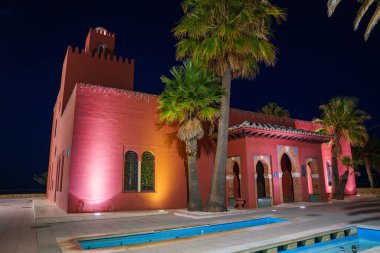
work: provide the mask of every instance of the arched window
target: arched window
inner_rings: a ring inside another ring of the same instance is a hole
[[[144,152],[142,155],[141,170],[141,191],[154,191],[154,184],[155,178],[154,180],[155,166],[155,159],[152,153],[148,152]]]
[[[125,153],[124,170],[124,191],[137,191],[138,189],[138,158],[137,154],[133,151],[129,151]]]

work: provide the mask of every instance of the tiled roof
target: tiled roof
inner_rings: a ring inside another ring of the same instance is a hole
[[[249,132],[248,136],[268,137],[271,138],[279,138],[284,137],[283,139],[292,139],[302,141],[306,141],[317,138],[322,140],[318,142],[326,142],[332,138],[333,138],[333,135],[320,133],[312,131],[302,130],[289,127],[281,126],[277,125],[267,124],[244,121],[243,123],[230,127],[229,130],[230,133],[235,132],[240,132],[240,130],[253,130],[253,132]],[[293,138],[286,138],[284,136],[296,135],[301,137]],[[261,134],[257,132],[264,132],[262,131],[269,132],[273,132],[273,134]]]

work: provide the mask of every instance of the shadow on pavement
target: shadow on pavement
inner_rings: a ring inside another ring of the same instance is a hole
[[[362,200],[351,203],[344,207],[344,210],[350,211],[346,215],[353,216],[360,215],[364,215],[368,214],[368,217],[361,217],[357,220],[349,222],[352,223],[362,223],[372,221],[379,221],[380,219],[380,199],[377,199],[373,200]]]

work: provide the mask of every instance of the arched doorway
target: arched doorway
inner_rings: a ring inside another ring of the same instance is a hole
[[[235,200],[241,198],[240,180],[239,173],[240,175],[240,170],[239,166],[237,162],[235,162],[233,168],[233,177],[234,175],[233,182],[234,196]]]
[[[282,181],[282,183],[283,202],[294,202],[294,190],[292,172],[292,164],[290,159],[288,155],[287,154],[283,154],[281,158]]]
[[[262,198],[266,197],[266,187],[264,173],[264,166],[262,162],[260,161],[258,161],[256,167],[257,178],[256,180],[257,192],[257,196],[258,198]]]

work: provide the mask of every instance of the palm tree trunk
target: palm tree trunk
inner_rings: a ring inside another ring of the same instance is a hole
[[[194,138],[186,142],[187,151],[188,179],[188,187],[189,195],[188,210],[191,211],[201,211],[202,209],[202,201],[199,189],[197,170],[196,158],[197,154],[197,140],[198,139]]]
[[[374,187],[374,183],[372,174],[370,162],[369,163],[368,159],[365,159],[365,166],[367,174],[370,184],[371,189],[375,188]]]
[[[339,186],[338,193],[336,195],[336,199],[341,200],[345,199],[344,198],[346,185],[348,180],[349,170],[349,168],[347,168],[345,172],[344,172],[340,178],[339,182]]]
[[[225,200],[225,180],[226,168],[227,156],[228,134],[229,119],[230,99],[230,92],[232,76],[231,69],[228,67],[225,71],[222,78],[222,88],[224,88],[227,94],[223,96],[221,100],[221,116],[219,119],[218,128],[217,145],[214,168],[212,182],[211,190],[210,194],[209,201],[205,209],[206,211],[215,212],[222,212],[227,210]]]
[[[332,174],[333,180],[332,185],[331,196],[333,199],[337,197],[337,193],[339,190],[339,174],[338,161],[337,146],[338,145],[334,144],[332,150]]]

